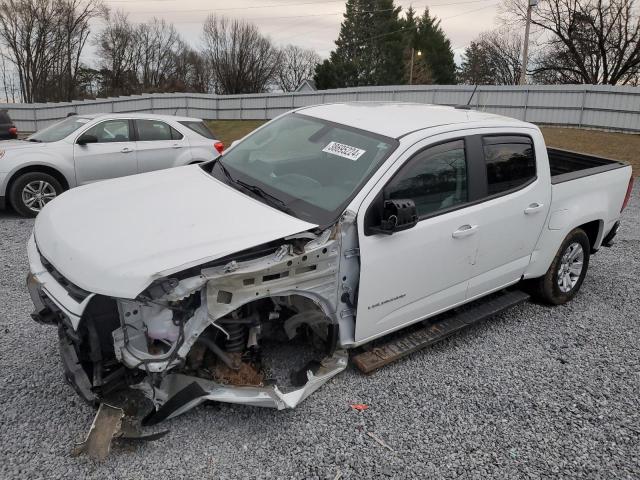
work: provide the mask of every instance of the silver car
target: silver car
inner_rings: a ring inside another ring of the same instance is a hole
[[[22,216],[35,216],[47,203],[67,189],[101,180],[208,161],[217,157],[224,148],[202,120],[194,118],[136,113],[121,114],[105,114],[73,115],[38,132],[23,140],[10,141],[0,144],[0,210],[9,204]]]

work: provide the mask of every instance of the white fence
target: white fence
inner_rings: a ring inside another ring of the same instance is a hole
[[[322,103],[353,101],[383,101],[414,102],[447,105],[467,104],[475,87],[462,85],[450,86],[422,85],[409,86],[362,87],[311,92],[219,96],[215,95],[178,93],[166,94],[149,94],[62,103],[27,104],[0,104],[0,109],[7,109],[20,131],[35,131],[65,117],[71,112],[82,114],[104,112],[146,112],[192,116],[207,119],[269,119],[294,108]],[[470,101],[472,108],[508,116],[540,124],[640,133],[640,87],[577,85],[560,85],[556,86],[479,86]]]

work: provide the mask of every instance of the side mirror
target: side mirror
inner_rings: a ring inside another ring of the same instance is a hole
[[[98,139],[95,135],[87,134],[83,134],[78,138],[77,143],[79,145],[83,146],[90,143],[98,143]]]
[[[414,201],[410,199],[395,199],[393,200],[385,200],[384,203],[381,221],[379,226],[373,226],[368,229],[373,233],[378,233],[387,235],[391,235],[392,233],[413,228],[418,222],[417,210]]]

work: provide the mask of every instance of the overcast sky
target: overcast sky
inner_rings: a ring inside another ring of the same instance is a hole
[[[201,24],[209,13],[244,19],[255,23],[263,33],[281,45],[291,43],[316,50],[321,56],[326,57],[333,48],[343,16],[345,0],[139,0],[104,0],[110,7],[128,12],[133,22],[144,22],[155,16],[173,23],[187,41],[194,46],[198,45],[201,35]],[[428,4],[432,13],[442,19],[442,27],[448,36],[457,55],[477,34],[494,26],[498,0],[434,0],[430,2],[423,0],[395,0],[404,10],[411,5],[421,13]]]

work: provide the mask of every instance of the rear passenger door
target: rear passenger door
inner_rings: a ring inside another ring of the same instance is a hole
[[[181,133],[167,123],[159,120],[134,119],[137,133],[137,150],[138,166],[139,172],[146,172],[168,168],[181,165],[188,163],[190,156],[188,142]]]
[[[484,174],[485,196],[481,205],[478,235],[479,239],[478,256],[473,268],[473,276],[469,282],[468,299],[502,288],[519,280],[528,264],[546,219],[551,200],[551,190],[548,175],[548,162],[544,159],[536,159],[535,151],[546,152],[544,145],[536,147],[532,136],[515,134],[511,135],[480,135],[482,153],[484,158],[482,168],[478,170]]]

